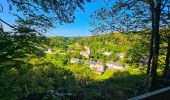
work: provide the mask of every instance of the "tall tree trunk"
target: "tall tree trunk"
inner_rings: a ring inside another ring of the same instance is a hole
[[[161,2],[157,2],[157,5],[155,9],[154,8],[155,12],[155,19],[154,23],[155,21],[154,32],[154,46],[155,46],[153,50],[153,58],[151,70],[150,81],[149,90],[153,90],[156,86],[156,82],[157,70],[158,62],[159,48],[160,39],[159,28],[160,19],[161,9]]]
[[[149,84],[150,71],[151,67],[151,63],[153,56],[153,52],[154,44],[153,46],[154,39],[153,41],[154,37],[154,14],[155,16],[154,10],[154,6],[152,1],[150,9],[151,12],[152,24],[151,39],[150,42],[150,49],[149,54],[150,52],[148,62],[147,73],[146,80],[145,81],[147,87]]]
[[[166,76],[168,75],[169,66],[170,60],[170,37],[168,37],[168,42],[167,53],[165,62],[165,66],[163,75]]]
[[[150,68],[153,54],[153,34],[151,37],[150,50],[149,54],[150,52],[148,63],[147,72],[148,77],[150,73]]]
[[[151,38],[150,42],[151,40],[150,45],[150,52],[148,53],[150,53],[148,61],[147,73],[148,77],[150,73],[150,68],[153,54],[153,45],[154,31],[154,13],[153,8],[151,8],[151,12],[152,20],[152,31]]]

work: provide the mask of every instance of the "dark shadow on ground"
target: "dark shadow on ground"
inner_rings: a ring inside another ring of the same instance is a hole
[[[25,96],[20,97],[19,100],[60,100],[125,100],[132,97],[145,93],[145,75],[132,75],[127,71],[122,72],[118,71],[119,72],[114,73],[112,77],[106,80],[98,81],[93,81],[87,84],[82,85],[78,84],[75,84],[75,86],[71,86],[71,90],[70,92],[70,88],[59,88],[61,89],[56,88],[47,92],[39,92],[31,93],[25,97]],[[68,85],[72,83],[67,83]]]
[[[119,72],[114,73],[112,77],[106,80],[100,81],[95,81],[90,84],[89,84],[85,86],[81,87],[81,89],[77,94],[76,99],[87,100],[124,100],[131,97],[141,94],[145,92],[145,75],[132,75],[128,72],[127,71],[123,72]]]

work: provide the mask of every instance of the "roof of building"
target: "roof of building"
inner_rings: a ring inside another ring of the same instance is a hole
[[[123,67],[123,64],[119,62],[107,62],[107,64],[112,64],[118,66]]]
[[[77,58],[71,58],[72,61],[76,61],[79,62],[81,60]]]
[[[111,53],[113,52],[107,51],[103,52],[106,53]]]
[[[103,54],[108,55],[112,54],[112,52],[106,51],[104,52],[103,53]]]
[[[92,64],[96,64],[98,62],[93,61],[89,61],[88,63],[89,65]]]
[[[99,62],[90,61],[91,64],[90,65],[91,69],[96,72],[100,74],[104,73],[105,69],[105,65],[104,67],[103,63]]]

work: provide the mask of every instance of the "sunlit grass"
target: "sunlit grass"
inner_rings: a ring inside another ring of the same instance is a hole
[[[81,75],[81,79],[83,77],[88,77],[93,80],[96,81],[100,81],[116,77],[118,76],[114,75],[114,74],[118,72],[120,73],[127,72],[131,75],[139,75],[144,73],[142,71],[138,69],[128,68],[124,70],[118,70],[116,69],[112,70],[106,69],[106,71],[101,75],[94,72],[90,70],[91,69],[87,66],[75,65],[71,65],[73,66],[66,67],[71,70],[75,76],[80,78]]]

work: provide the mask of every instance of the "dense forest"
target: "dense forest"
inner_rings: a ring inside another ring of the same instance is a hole
[[[23,0],[4,0],[9,7],[4,7],[3,2],[0,2],[0,13],[4,13],[4,8],[8,9],[9,13],[15,16],[15,24],[13,25],[6,21],[4,17],[0,15],[0,87],[0,99],[5,100],[88,100],[123,100],[152,91],[162,88],[170,86],[170,70],[169,66],[170,60],[170,35],[169,30],[170,12],[170,0],[107,0],[103,2],[107,6],[102,6],[91,14],[90,16],[89,24],[91,27],[92,36],[73,37],[57,36],[45,36],[44,34],[58,25],[69,24],[74,23],[76,16],[75,12],[79,10],[85,12],[85,4],[96,1],[90,0],[73,0],[69,1],[61,0],[31,0],[27,1]],[[6,26],[10,27],[10,30],[6,30]]]

